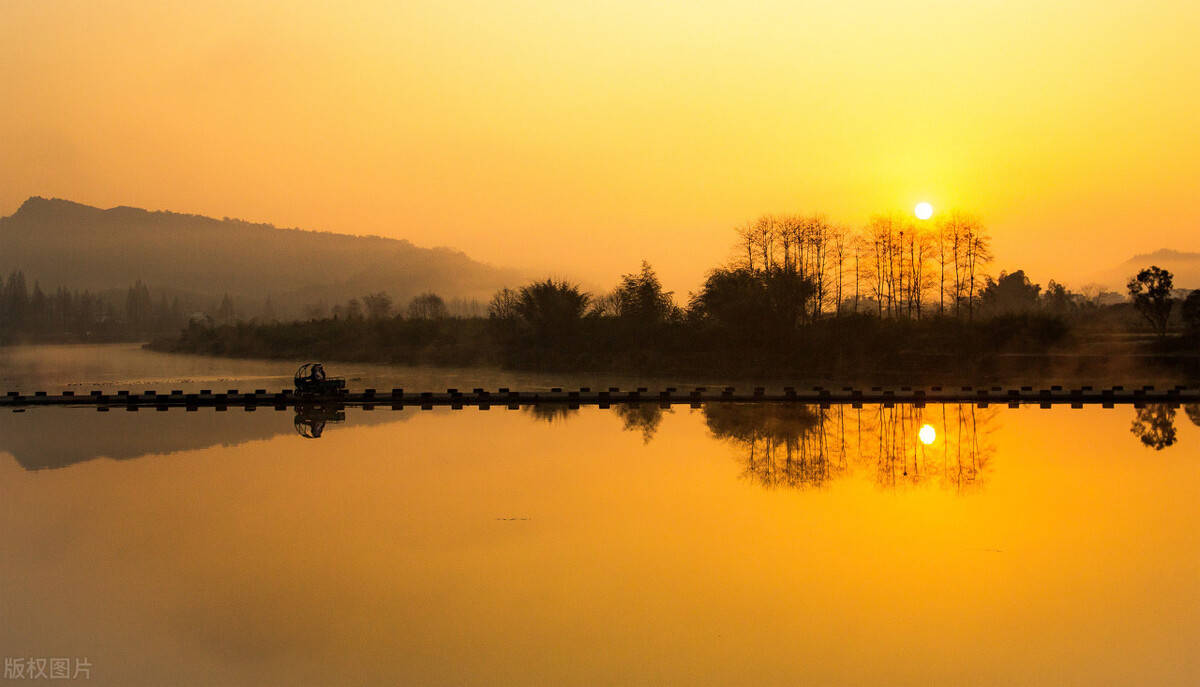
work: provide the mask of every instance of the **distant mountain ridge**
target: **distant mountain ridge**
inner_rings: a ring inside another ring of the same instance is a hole
[[[1174,276],[1174,286],[1179,289],[1200,289],[1200,252],[1191,252],[1162,248],[1152,252],[1135,255],[1120,265],[1105,272],[1099,281],[1112,284],[1124,292],[1124,284],[1140,270],[1153,265],[1168,269]]]
[[[266,224],[120,206],[106,210],[66,200],[35,197],[28,198],[14,214],[0,219],[0,274],[22,269],[30,283],[37,280],[47,287],[98,290],[124,288],[140,279],[152,288],[218,297],[225,293],[244,301],[263,301],[269,294],[275,307],[294,308],[320,301],[331,304],[374,291],[386,291],[401,303],[420,292],[433,291],[445,297],[486,299],[497,288],[513,282],[517,274],[473,260],[461,252],[446,248],[420,248],[405,240],[280,228]]]
[[[1158,260],[1171,261],[1175,261],[1179,260],[1200,262],[1200,252],[1189,252],[1163,248],[1153,252],[1135,255],[1127,262],[1136,263]]]

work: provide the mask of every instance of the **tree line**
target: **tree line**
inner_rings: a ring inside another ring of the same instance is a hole
[[[550,278],[496,291],[488,304],[447,301],[431,291],[399,304],[386,292],[373,292],[329,308],[321,303],[305,308],[305,320],[278,322],[268,300],[258,317],[240,318],[228,295],[208,313],[185,315],[180,325],[178,308],[160,297],[156,304],[135,284],[124,306],[109,315],[142,333],[169,321],[184,327],[180,336],[156,337],[155,348],[236,356],[294,357],[446,364],[490,364],[543,369],[619,369],[641,372],[721,371],[731,373],[804,371],[814,374],[905,374],[951,366],[961,370],[1002,352],[1043,353],[1053,349],[1067,350],[1086,332],[1143,326],[1166,343],[1170,329],[1185,334],[1170,340],[1170,346],[1194,346],[1200,339],[1200,294],[1180,298],[1167,271],[1151,266],[1130,280],[1127,298],[1097,289],[1077,293],[1052,280],[1044,290],[1020,270],[991,275],[991,238],[981,220],[965,212],[948,212],[940,220],[922,221],[899,214],[879,214],[855,230],[817,215],[765,215],[735,228],[732,260],[709,271],[698,289],[682,298],[665,289],[649,263],[620,277],[613,289],[593,294],[568,281]]]
[[[148,336],[177,330],[187,322],[184,305],[178,297],[169,298],[164,293],[153,299],[147,285],[139,281],[124,291],[115,290],[96,293],[59,287],[53,290],[44,290],[36,280],[30,287],[22,271],[13,271],[0,284],[0,344],[28,341],[114,341],[143,339]]]
[[[218,298],[171,294],[162,290],[154,291],[140,279],[126,289],[111,289],[98,292],[66,288],[44,289],[37,280],[31,284],[19,269],[0,279],[0,345],[24,342],[85,342],[140,341],[177,332],[191,323],[209,327],[231,326],[241,322],[256,325],[276,324],[279,320],[270,294],[258,304],[239,304],[227,293]],[[454,316],[483,317],[486,307],[477,301],[462,299],[445,300],[433,292],[422,293],[399,306],[386,292],[376,292],[329,307],[320,303],[306,305],[305,318],[311,320],[330,318],[342,320],[400,318],[435,320]]]
[[[1190,329],[1189,306],[1176,307],[1166,271],[1152,272],[1141,296],[1130,287],[1130,301],[1110,291],[1073,292],[1053,280],[1044,290],[1020,270],[991,277],[990,236],[980,220],[966,213],[948,213],[943,220],[923,223],[897,215],[878,215],[853,232],[818,215],[766,215],[737,228],[733,260],[710,270],[698,290],[682,298],[666,290],[650,264],[622,276],[611,290],[593,294],[570,282],[551,278],[497,291],[477,316],[453,317],[436,294],[424,294],[397,308],[386,293],[367,294],[306,322],[190,326],[179,338],[157,343],[164,349],[228,355],[320,358],[449,364],[498,364],[517,368],[568,369],[613,369],[656,373],[707,371],[735,374],[782,373],[904,375],[951,369],[964,374],[1000,374],[994,354],[1004,352],[1044,353],[1056,348],[1066,350],[1086,327],[1127,327],[1147,313],[1167,313],[1160,330],[1174,317]]]
[[[984,278],[984,270],[991,261],[990,238],[979,218],[963,212],[949,212],[939,221],[918,220],[896,213],[874,215],[864,227],[854,229],[827,219],[823,214],[764,215],[737,228],[737,267],[753,272],[777,272],[793,274],[812,285],[810,304],[812,317],[828,314],[874,312],[877,316],[919,318],[935,313],[971,316]]]

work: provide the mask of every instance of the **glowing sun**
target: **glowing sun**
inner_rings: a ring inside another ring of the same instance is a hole
[[[927,445],[932,444],[936,439],[936,431],[934,427],[928,424],[924,424],[919,430],[918,436],[921,442]]]
[[[931,204],[927,202],[921,202],[916,205],[914,210],[916,217],[922,220],[927,220],[933,215],[933,208]]]

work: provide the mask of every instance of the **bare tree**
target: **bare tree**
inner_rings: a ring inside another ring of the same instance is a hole
[[[867,245],[865,237],[861,234],[856,234],[853,238],[852,242],[854,254],[854,277],[855,281],[854,290],[854,313],[858,314],[860,310],[861,284],[863,275],[861,263],[862,255]]]
[[[950,211],[939,227],[940,254],[944,273],[946,263],[952,267],[952,279],[950,291],[955,314],[959,317],[965,304],[969,317],[973,316],[973,302],[980,285],[982,270],[991,260],[990,241],[985,228],[977,217],[958,211]],[[945,292],[945,280],[943,276],[943,295]],[[949,262],[944,261],[948,254]]]
[[[940,219],[937,224],[936,234],[938,269],[938,316],[945,316],[946,273],[949,251],[948,252],[949,222]]]
[[[769,270],[775,268],[774,252],[777,236],[775,219],[770,215],[763,215],[754,222],[751,231],[752,244],[759,257],[763,270]]]
[[[827,258],[828,246],[830,238],[831,226],[827,219],[822,215],[817,214],[809,217],[805,223],[805,241],[808,260],[806,267],[802,270],[802,274],[812,280],[816,288],[813,307],[813,317],[818,318],[823,310],[828,291]]]
[[[923,304],[925,294],[929,287],[930,274],[928,274],[929,262],[934,254],[934,237],[930,232],[914,224],[909,234],[908,255],[908,263],[909,267],[907,300],[909,304],[909,315],[920,319],[923,314]]]
[[[843,300],[843,292],[845,281],[844,273],[847,253],[848,229],[842,225],[835,225],[831,227],[830,238],[830,243],[836,276],[834,284],[835,292],[835,315],[841,315]]]
[[[776,230],[776,234],[782,256],[782,269],[786,272],[790,272],[794,270],[795,266],[792,259],[797,236],[790,216],[784,216],[777,219],[775,223]]]
[[[744,254],[746,261],[746,267],[751,271],[755,270],[754,254],[755,244],[754,223],[747,223],[736,229],[738,240],[738,248],[740,253]]]
[[[878,314],[882,318],[885,308],[889,317],[896,315],[897,295],[897,270],[896,257],[898,250],[896,243],[896,220],[893,215],[881,214],[872,217],[867,227],[868,243],[873,265],[872,282],[872,294],[877,301]]]
[[[506,320],[514,320],[517,316],[517,308],[519,296],[518,292],[510,288],[505,287],[495,293],[491,299],[488,306],[488,316],[491,319]]]
[[[982,269],[991,262],[990,240],[984,227],[978,219],[973,218],[968,224],[966,231],[966,265],[967,285],[966,294],[968,310],[968,318],[973,319],[975,297],[982,278]]]

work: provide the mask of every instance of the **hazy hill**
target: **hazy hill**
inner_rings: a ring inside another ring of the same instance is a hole
[[[1173,273],[1175,287],[1181,289],[1200,289],[1200,252],[1188,252],[1164,248],[1148,253],[1136,255],[1119,265],[1095,275],[1094,281],[1125,294],[1125,284],[1141,269],[1154,265],[1167,269]]]
[[[122,460],[201,449],[217,445],[228,447],[295,433],[293,413],[260,412],[256,413],[235,412],[219,413],[208,408],[191,414],[177,408],[167,412],[124,412],[98,413],[92,408],[38,408],[26,413],[0,413],[0,455],[9,452],[25,470],[60,468],[101,457]],[[325,426],[325,432],[336,432],[347,426],[362,426],[406,421],[414,416],[411,412],[350,413],[347,423],[332,422]],[[58,431],[66,423],[74,429],[70,432]]]
[[[218,297],[225,291],[244,304],[260,303],[269,294],[276,308],[299,309],[303,304],[321,301],[331,304],[374,291],[386,291],[401,303],[421,291],[432,290],[447,298],[457,297],[486,299],[497,288],[513,281],[514,274],[475,261],[460,252],[445,248],[421,248],[403,240],[277,228],[272,225],[126,207],[105,210],[65,200],[31,197],[11,216],[0,219],[0,274],[23,269],[30,283],[37,279],[45,286],[98,290],[127,287],[139,278],[155,290],[167,290]]]

